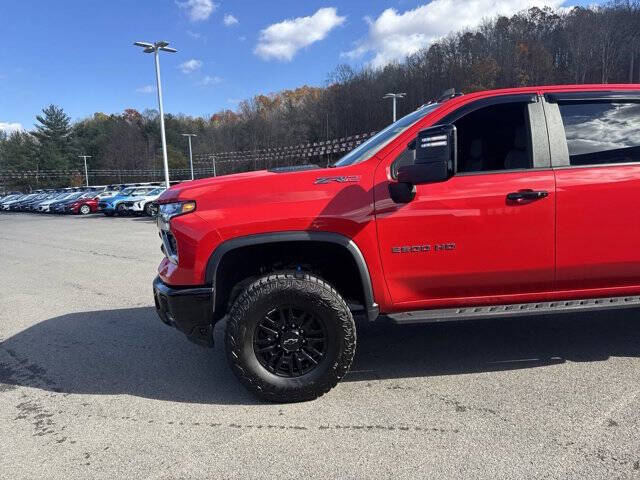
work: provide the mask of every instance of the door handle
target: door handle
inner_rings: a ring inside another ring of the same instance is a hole
[[[508,193],[506,197],[508,201],[517,202],[531,201],[544,198],[549,195],[548,191],[543,190],[535,191],[530,189],[527,189],[516,192]]]

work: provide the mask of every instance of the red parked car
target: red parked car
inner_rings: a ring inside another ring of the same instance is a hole
[[[66,213],[85,215],[92,213],[98,212],[98,200],[97,196],[92,198],[82,198],[66,206]]]
[[[373,322],[381,318],[400,324],[619,308],[640,304],[640,85],[585,85],[507,89],[462,95],[451,92],[397,121],[343,157],[331,168],[276,169],[205,179],[173,186],[160,197],[159,227],[165,255],[154,284],[156,306],[161,319],[201,345],[213,345],[212,326],[226,316],[226,354],[234,372],[245,386],[262,398],[275,401],[311,400],[331,389],[349,371],[356,345],[354,314]]]

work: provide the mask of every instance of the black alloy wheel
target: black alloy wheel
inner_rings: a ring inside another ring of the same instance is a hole
[[[324,359],[327,348],[327,332],[323,321],[309,312],[290,306],[281,306],[267,313],[258,323],[255,328],[253,345],[255,354],[260,364],[273,374],[290,378],[301,376],[311,371]]]
[[[263,276],[252,281],[234,300],[227,317],[225,340],[227,358],[235,375],[252,393],[264,400],[276,402],[292,402],[312,400],[329,391],[347,372],[353,360],[356,344],[356,330],[352,315],[346,302],[334,288],[322,279],[312,274],[286,271]]]

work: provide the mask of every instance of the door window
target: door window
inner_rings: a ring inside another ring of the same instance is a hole
[[[485,107],[468,114],[454,123],[457,129],[458,143],[458,156],[457,173],[500,171],[532,168],[532,151],[530,135],[528,108],[526,103],[504,103]]]
[[[589,165],[640,162],[640,103],[586,102],[558,104],[563,121],[571,165],[580,166]]]

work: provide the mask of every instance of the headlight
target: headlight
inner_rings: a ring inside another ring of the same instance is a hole
[[[161,230],[169,230],[169,223],[170,219],[180,215],[186,214],[195,211],[196,207],[195,201],[187,201],[183,202],[177,202],[162,204],[159,205],[158,226]]]
[[[195,201],[189,201],[185,202],[179,202],[163,204],[159,204],[159,213],[164,217],[166,221],[176,216],[188,213],[195,211],[196,207]]]

